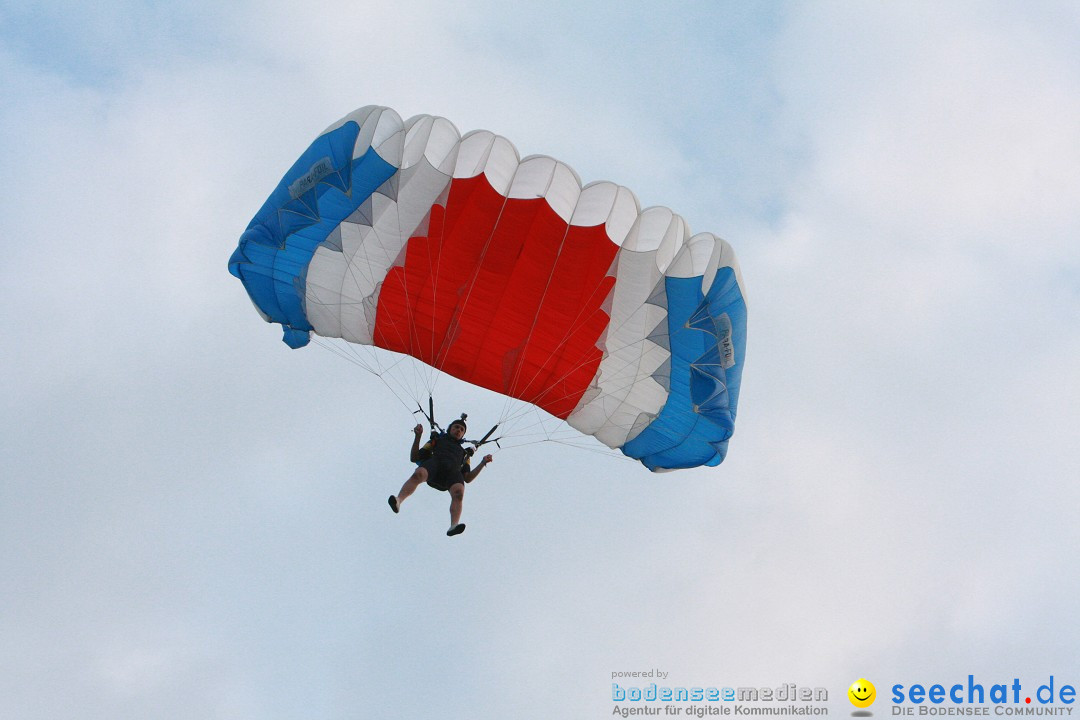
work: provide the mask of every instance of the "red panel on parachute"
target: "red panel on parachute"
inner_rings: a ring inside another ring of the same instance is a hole
[[[506,199],[482,176],[452,181],[445,207],[437,204],[431,210],[426,232],[412,237],[407,244],[404,264],[388,271],[379,298],[374,337],[377,346],[415,356],[428,364],[474,384],[530,402],[563,419],[572,412],[594,376],[603,354],[595,345],[610,321],[602,307],[615,281],[607,274],[618,248],[606,235],[604,226],[585,227],[569,225],[542,199]]]

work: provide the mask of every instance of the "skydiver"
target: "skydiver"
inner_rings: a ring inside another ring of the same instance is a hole
[[[451,497],[450,510],[451,522],[446,536],[458,535],[465,530],[465,524],[460,522],[465,485],[475,479],[485,466],[493,461],[492,455],[487,454],[475,468],[470,468],[471,449],[463,447],[466,424],[463,418],[452,421],[445,433],[433,433],[428,443],[420,448],[420,440],[423,433],[423,426],[418,424],[413,428],[414,436],[409,460],[419,465],[405,482],[397,495],[390,495],[388,502],[393,512],[398,513],[402,503],[424,482],[437,490],[449,492]]]

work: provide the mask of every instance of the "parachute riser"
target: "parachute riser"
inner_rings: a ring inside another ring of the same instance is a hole
[[[473,449],[474,451],[484,445],[490,443],[495,443],[497,447],[501,448],[499,441],[502,437],[491,439],[489,439],[494,432],[498,429],[499,424],[495,424],[480,440],[465,440],[473,445]]]
[[[442,433],[444,432],[443,428],[434,420],[434,415],[433,398],[429,396],[429,408],[427,412],[418,404],[418,410],[413,412],[413,414],[421,414],[428,420],[431,431],[434,435],[435,432]]]

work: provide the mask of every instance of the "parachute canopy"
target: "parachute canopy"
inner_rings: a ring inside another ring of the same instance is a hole
[[[312,333],[402,353],[460,379],[530,403],[655,470],[720,464],[733,431],[746,341],[746,307],[738,264],[730,244],[710,233],[691,234],[685,221],[666,207],[641,208],[631,190],[607,181],[583,186],[572,168],[546,155],[521,158],[510,141],[485,130],[461,134],[444,118],[422,114],[404,121],[390,108],[368,106],[351,113],[321,134],[288,171],[242,235],[229,264],[265,320],[283,325],[285,342],[295,348],[306,345]]]

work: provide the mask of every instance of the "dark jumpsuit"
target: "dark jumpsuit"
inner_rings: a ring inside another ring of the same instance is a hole
[[[464,475],[470,472],[470,461],[463,446],[464,440],[458,440],[447,433],[442,433],[435,436],[419,450],[419,456],[422,462],[418,465],[428,471],[427,484],[440,491],[447,491],[455,484],[465,482]]]

